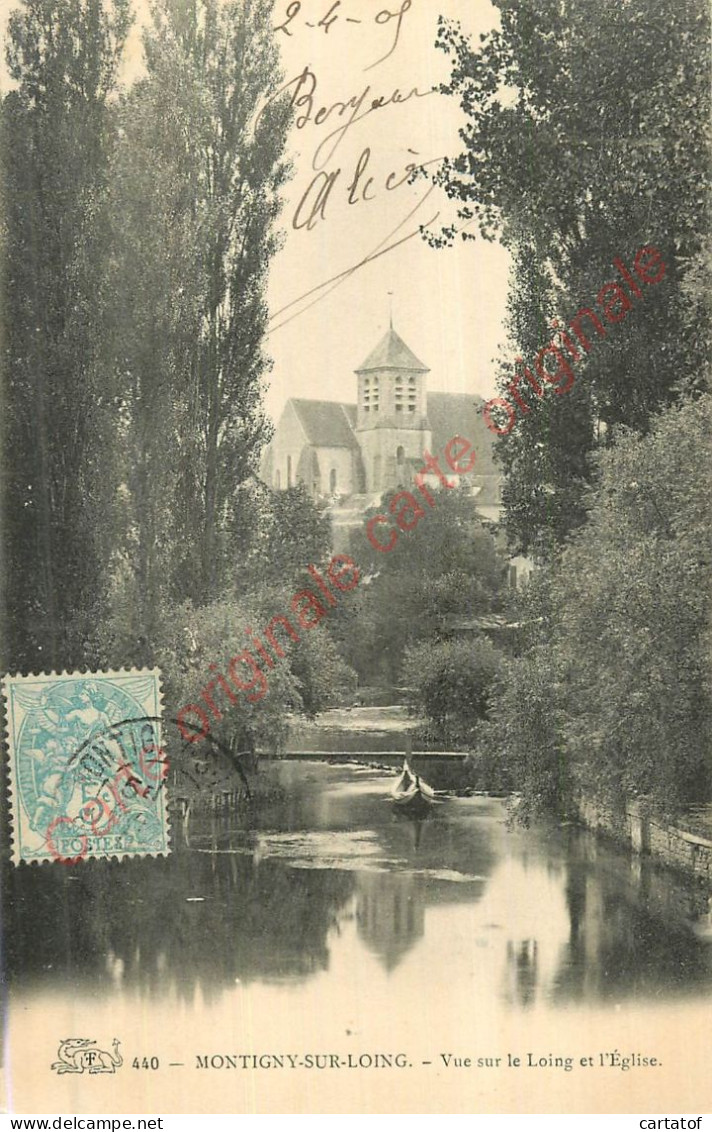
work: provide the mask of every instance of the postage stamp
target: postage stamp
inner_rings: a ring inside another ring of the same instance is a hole
[[[119,671],[5,676],[2,685],[6,708],[11,800],[12,862],[59,862],[72,865],[83,859],[161,855],[171,852],[165,783],[169,762],[161,746],[161,693],[159,669]]]

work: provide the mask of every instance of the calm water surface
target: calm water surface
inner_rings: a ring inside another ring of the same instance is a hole
[[[485,799],[447,799],[433,819],[416,825],[395,815],[384,799],[394,779],[373,769],[298,762],[267,765],[260,775],[283,791],[280,797],[254,812],[250,820],[196,815],[174,831],[175,852],[169,859],[86,863],[73,868],[53,866],[7,870],[6,968],[15,1005],[90,997],[94,1002],[148,999],[155,1004],[176,1000],[205,1018],[240,989],[256,987],[267,1010],[313,983],[347,1024],[365,994],[415,996],[426,980],[445,987],[442,1008],[455,1012],[476,1001],[479,1010],[526,1012],[543,1005],[550,1011],[578,1003],[616,1009],[623,1003],[673,1002],[712,994],[712,945],[706,896],[696,886],[602,844],[576,829],[527,831],[508,828],[502,803]]]

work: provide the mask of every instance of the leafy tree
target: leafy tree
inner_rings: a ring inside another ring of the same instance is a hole
[[[473,640],[451,640],[438,643],[422,642],[406,648],[403,666],[405,677],[416,709],[424,711],[440,741],[466,743],[472,739],[477,721],[486,717],[491,687],[501,661],[501,655],[486,637]]]
[[[222,720],[211,718],[211,735],[235,751],[262,746],[274,750],[283,744],[292,712],[311,716],[351,694],[357,678],[343,658],[332,636],[331,616],[310,630],[299,632],[299,640],[283,639],[283,658],[270,651],[273,667],[269,666],[255,643],[255,634],[265,642],[262,630],[276,614],[289,615],[292,596],[306,587],[315,593],[315,580],[306,567],[312,564],[324,567],[329,556],[329,525],[301,487],[286,493],[268,491],[254,483],[243,486],[243,505],[246,523],[241,554],[225,583],[223,596],[215,601],[196,606],[190,601],[175,603],[164,597],[152,637],[144,642],[152,663],[159,664],[164,676],[167,717],[174,718],[184,703],[201,703],[201,692],[215,677],[215,670],[225,675],[228,659],[248,649],[266,679],[264,691],[259,676],[251,695],[238,694],[239,704],[234,706],[223,691],[216,694],[225,709]],[[120,666],[129,651],[136,648],[135,576],[127,563],[111,594],[111,615],[104,617],[87,643],[87,660],[94,666]],[[249,683],[251,670],[248,662],[240,662],[237,678]]]
[[[500,239],[513,255],[508,317],[512,362],[519,353],[527,363],[554,338],[551,317],[567,322],[581,307],[590,306],[604,283],[618,276],[611,264],[615,256],[627,263],[646,244],[658,247],[667,270],[658,287],[646,287],[621,326],[612,328],[577,368],[574,389],[560,397],[550,388],[541,402],[523,381],[519,388],[532,407],[497,445],[507,476],[504,498],[511,544],[546,556],[584,517],[584,495],[598,464],[591,458],[600,442],[610,443],[620,425],[646,430],[651,416],[682,392],[697,389],[706,382],[709,311],[699,306],[694,332],[690,332],[690,289],[702,266],[709,219],[708,169],[710,104],[710,12],[703,0],[659,0],[653,10],[647,0],[602,0],[495,0],[501,24],[473,45],[455,22],[440,20],[438,44],[452,60],[452,76],[444,91],[458,100],[465,114],[462,154],[445,162],[437,178],[458,207],[458,220],[436,242],[453,238],[457,226],[477,224],[483,237]],[[501,363],[502,392],[514,376],[511,361]]]
[[[10,20],[9,67],[17,86],[2,105],[5,214],[7,415],[2,423],[8,481],[3,497],[11,562],[5,597],[13,616],[10,650],[17,667],[161,663],[170,712],[201,696],[228,649],[238,656],[251,646],[248,632],[287,607],[311,562],[322,563],[328,551],[328,524],[301,489],[271,494],[256,479],[259,454],[270,433],[260,400],[270,363],[264,351],[267,271],[278,241],[275,227],[288,168],[282,157],[289,118],[288,101],[273,100],[279,79],[269,0],[155,0],[144,40],[146,73],[128,93],[118,96],[115,78],[130,20],[126,0],[26,0]],[[242,696],[241,710],[214,720],[216,733],[234,748],[245,742],[280,745],[290,710],[314,714],[354,683],[324,626],[318,626],[287,647],[255,694]]]
[[[291,591],[274,591],[260,599],[243,600],[225,599],[195,609],[189,602],[175,610],[172,619],[164,621],[160,638],[156,643],[156,655],[164,674],[166,689],[166,716],[174,720],[186,704],[201,704],[210,725],[210,734],[236,751],[258,747],[277,750],[285,743],[290,713],[314,714],[337,700],[353,683],[353,674],[339,657],[323,625],[301,633],[298,641],[287,640],[282,658],[270,652],[271,668],[253,642],[270,618],[288,608]],[[232,689],[234,702],[215,681],[217,672],[229,683],[230,658],[243,655],[246,649],[253,660],[241,660],[234,670],[244,690]],[[221,718],[207,706],[203,693],[212,680],[212,696]],[[202,725],[197,713],[185,714],[186,730]]]
[[[504,668],[493,696],[491,740],[532,807],[566,813],[578,790],[618,803],[636,793],[647,794],[667,811],[712,796],[712,766],[705,737],[712,723],[712,688],[709,681],[712,493],[708,477],[698,474],[710,453],[712,398],[708,395],[662,412],[647,436],[621,435],[616,446],[600,454],[600,483],[587,496],[588,520],[532,586],[528,598],[533,618],[529,648]]]
[[[328,558],[331,544],[330,519],[313,503],[303,483],[285,490],[273,491],[262,486],[251,485],[247,494],[249,513],[243,523],[243,532],[249,532],[249,541],[243,536],[245,551],[241,572],[240,586],[247,589],[295,583],[310,564],[319,564]]]
[[[154,10],[154,33],[146,38],[148,83],[169,115],[168,137],[190,169],[191,186],[185,206],[195,227],[200,278],[197,297],[201,329],[190,355],[185,360],[190,381],[180,433],[185,462],[178,500],[184,524],[200,532],[200,569],[197,588],[201,600],[216,593],[222,578],[220,567],[231,502],[237,486],[256,470],[261,448],[270,435],[261,405],[262,379],[270,364],[264,350],[267,309],[264,292],[268,267],[278,244],[274,226],[281,207],[280,191],[290,172],[282,157],[290,117],[287,101],[271,101],[280,81],[272,30],[272,4],[267,0],[244,0],[226,5],[206,0],[186,8],[177,0],[159,0]],[[181,76],[179,100],[174,95],[176,74]],[[192,552],[184,556],[184,569],[196,557]]]
[[[365,532],[368,518],[377,513],[391,515],[389,504],[395,493],[387,494],[378,508],[370,509],[363,526],[352,537],[351,553],[364,575],[353,603],[347,638],[348,658],[364,677],[376,675],[393,684],[400,678],[405,646],[423,640],[437,640],[451,633],[454,618],[475,617],[498,608],[503,569],[493,538],[475,514],[472,497],[458,489],[436,493],[433,509],[425,504],[425,513],[412,531],[399,530],[393,518],[390,523],[400,536],[390,553],[381,553],[373,548]]]
[[[560,658],[542,640],[520,657],[506,659],[491,688],[490,719],[477,733],[475,747],[479,758],[489,767],[493,783],[500,788],[508,786],[521,794],[522,802],[517,815],[527,821],[532,816],[553,815],[560,819],[570,816],[573,808],[574,785],[564,732],[565,715],[561,701],[561,671],[555,666]]]
[[[298,709],[307,717],[312,717],[330,707],[336,706],[353,697],[356,685],[356,673],[343,659],[331,635],[329,621],[303,636],[299,646],[295,646],[291,653],[291,667],[297,682],[299,697]]]
[[[108,524],[105,485],[111,467],[111,407],[106,395],[106,365],[102,346],[105,324],[106,290],[104,273],[108,240],[107,169],[114,138],[109,100],[116,87],[116,73],[130,22],[127,0],[23,0],[8,24],[7,63],[15,87],[2,103],[2,178],[4,185],[4,399],[2,438],[4,469],[2,501],[7,564],[4,591],[8,630],[7,646],[13,665],[32,668],[71,666],[82,661],[77,614],[101,599],[103,535]]]

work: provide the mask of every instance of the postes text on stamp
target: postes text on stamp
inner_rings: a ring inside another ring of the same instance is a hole
[[[8,739],[14,862],[60,862],[71,865],[84,859],[160,855],[170,852],[165,781],[169,765],[161,746],[161,703],[160,672],[151,670],[6,676],[3,681]]]

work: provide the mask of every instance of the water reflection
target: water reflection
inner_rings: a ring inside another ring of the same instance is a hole
[[[199,991],[204,1004],[213,1002],[240,983],[301,985],[318,975],[329,978],[333,964],[364,964],[371,955],[388,981],[412,982],[433,968],[446,972],[455,997],[496,1000],[517,1011],[538,1005],[676,996],[712,991],[712,946],[703,929],[710,915],[706,892],[604,845],[579,831],[509,831],[501,804],[481,799],[451,800],[420,827],[397,818],[384,800],[390,781],[372,770],[290,762],[266,767],[285,792],[248,818],[191,817],[187,843],[180,826],[174,831],[175,853],[168,858],[6,870],[5,970],[16,995],[26,989],[110,995],[132,992],[151,999],[171,995],[191,1004]]]
[[[416,878],[412,875],[394,874],[364,874],[357,879],[357,909],[356,916],[359,936],[370,950],[376,954],[387,971],[392,970],[406,953],[425,932],[425,903]]]
[[[515,942],[509,939],[506,946],[507,974],[504,996],[511,1004],[526,1008],[534,1004],[538,982],[538,944],[535,938]]]
[[[712,968],[712,948],[701,946],[694,929],[707,898],[696,886],[655,867],[650,860],[632,857],[627,869],[625,858],[599,848],[590,836],[578,833],[569,837],[566,887],[565,891],[570,923],[569,939],[563,944],[554,994],[556,1000],[619,999],[634,994],[647,997],[660,992],[689,993],[709,985]],[[609,855],[618,867],[610,868]]]
[[[112,981],[156,996],[174,988],[181,997],[191,998],[199,985],[208,1000],[217,989],[239,980],[301,978],[328,967],[327,937],[354,890],[354,876],[337,871],[311,873],[282,867],[279,862],[266,861],[256,867],[248,855],[184,853],[172,858],[118,863],[90,862],[58,880],[47,870],[24,870],[11,875],[10,914],[6,929],[6,962],[11,980],[91,984],[99,994],[108,974]]]

